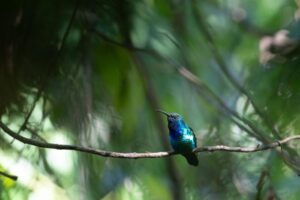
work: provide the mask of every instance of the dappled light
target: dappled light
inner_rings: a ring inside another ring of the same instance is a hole
[[[299,199],[300,163],[300,132],[299,119],[300,85],[299,50],[300,44],[299,1],[271,0],[255,1],[222,1],[144,0],[140,1],[114,0],[66,1],[7,1],[1,10],[0,79],[0,200],[40,199],[53,200],[60,199],[65,200],[102,199],[106,200],[175,199],[269,199]]]

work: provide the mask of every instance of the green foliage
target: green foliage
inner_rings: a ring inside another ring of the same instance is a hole
[[[52,142],[77,145],[112,151],[129,152],[145,152],[166,151],[171,149],[163,141],[167,136],[167,123],[163,121],[165,129],[161,128],[161,119],[155,112],[156,108],[180,113],[193,128],[201,146],[224,144],[234,146],[254,146],[299,133],[300,89],[299,59],[296,53],[279,55],[285,58],[283,62],[271,62],[266,65],[259,63],[260,51],[258,45],[261,39],[268,34],[273,35],[281,29],[290,28],[297,45],[299,40],[299,25],[293,18],[298,8],[293,1],[223,1],[146,0],[142,1],[119,0],[61,1],[7,1],[0,13],[2,26],[0,37],[4,42],[0,43],[0,119],[17,133],[34,104],[33,112],[20,134],[27,137]],[[133,160],[106,158],[82,153],[40,149],[15,141],[0,130],[0,167],[20,177],[15,183],[0,175],[0,199],[39,199],[46,196],[50,199],[251,199],[297,199],[299,195],[299,145],[294,142],[272,151],[249,154],[215,152],[199,154],[199,168],[188,166],[182,156],[175,156],[170,158]],[[241,123],[245,125],[245,118],[260,131],[255,137],[241,129],[232,121],[233,116],[219,104],[220,100],[243,119]],[[176,70],[183,66],[199,78],[203,87],[189,82]],[[248,92],[245,96],[233,83],[232,78]],[[229,79],[217,59],[224,62],[230,74]],[[263,115],[259,114],[247,95],[251,97]],[[270,122],[274,132],[266,121]]]

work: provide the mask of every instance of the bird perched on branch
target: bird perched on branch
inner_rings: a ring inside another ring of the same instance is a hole
[[[184,121],[182,117],[182,116],[176,113],[168,113],[164,111],[158,110],[157,111],[167,116],[169,133],[170,141],[171,145],[175,152],[177,152],[181,154],[185,157],[189,164],[193,165],[194,166],[198,166],[198,160],[197,156],[193,153],[193,151],[197,146],[197,140],[193,131]]]

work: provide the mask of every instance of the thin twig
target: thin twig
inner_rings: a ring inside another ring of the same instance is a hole
[[[230,119],[242,130],[248,133],[249,135],[266,143],[268,141],[263,137],[261,136],[262,134],[253,124],[252,122],[243,117],[239,116],[239,114],[226,105],[224,101],[217,95],[205,84],[195,75],[186,68],[185,67],[180,65],[176,65],[175,67],[180,75],[199,88],[201,93],[202,93],[202,89],[204,91],[216,101],[221,109],[225,111],[225,114],[229,114]],[[169,40],[177,47],[180,52],[182,52],[181,49],[180,45],[166,34]],[[205,98],[207,95],[203,97],[206,100],[210,103],[212,103],[210,100]],[[248,127],[245,126],[241,123],[237,120],[239,120],[247,125],[248,125]],[[183,56],[186,66],[189,63],[185,60]],[[249,126],[253,130],[248,129]],[[172,62],[171,65],[173,64]],[[236,119],[233,118],[235,117]]]
[[[272,131],[273,135],[277,137],[278,139],[280,138],[279,134],[275,128],[270,120],[263,111],[261,111],[259,107],[254,100],[249,92],[234,78],[225,62],[217,48],[217,47],[211,34],[207,26],[207,25],[203,19],[200,12],[196,10],[196,6],[194,6],[194,13],[196,20],[196,21],[201,29],[204,36],[207,40],[211,51],[219,67],[225,76],[237,90],[248,98],[258,116],[264,121],[268,128]]]
[[[265,180],[267,178],[269,178],[269,174],[268,171],[264,170],[261,173],[260,177],[256,185],[256,189],[257,191],[255,200],[258,200],[262,199],[262,198],[261,194],[264,186]]]
[[[127,49],[146,53],[157,57],[167,61],[170,65],[176,69],[179,74],[196,86],[201,90],[203,90],[207,92],[223,109],[248,126],[248,127],[245,126],[237,121],[237,120],[230,118],[238,127],[245,131],[250,135],[266,143],[267,139],[263,136],[262,132],[249,120],[243,117],[239,116],[239,114],[230,108],[224,103],[222,99],[221,99],[205,84],[200,81],[200,79],[191,72],[181,65],[172,60],[169,59],[161,55],[155,51],[154,50],[139,48],[134,47],[133,45],[129,45],[121,42],[116,41],[110,38],[104,34],[94,29],[89,29],[96,34],[105,41],[123,48]],[[207,36],[211,37],[208,33]],[[253,130],[249,130],[249,128],[251,129]],[[208,39],[211,40],[211,38]]]
[[[68,145],[52,143],[47,143],[32,139],[27,138],[20,135],[10,129],[4,124],[0,121],[0,128],[6,133],[17,140],[23,143],[43,148],[51,149],[64,150],[70,150],[82,152],[97,155],[104,157],[119,158],[135,159],[142,158],[157,158],[166,157],[178,154],[178,153],[173,151],[163,152],[150,152],[142,153],[132,152],[128,153],[108,151],[91,148],[87,147],[83,147],[74,145]],[[300,139],[300,135],[291,136],[286,138],[269,144],[263,145],[259,145],[255,147],[232,147],[223,145],[209,146],[196,148],[193,152],[195,153],[200,152],[219,152],[217,151],[228,152],[251,153],[255,152],[264,151],[269,149],[273,149],[279,146],[289,142],[293,140],[297,140]]]
[[[15,181],[19,178],[17,176],[6,173],[7,172],[0,171],[0,175],[4,176],[14,181]]]
[[[37,102],[40,98],[42,93],[43,87],[40,87],[31,106],[31,107],[24,120],[18,131],[18,134],[22,133],[20,132],[23,131],[26,127],[28,122],[33,112]]]
[[[47,77],[50,77],[51,67],[51,65],[55,64],[59,58],[60,56],[65,43],[68,35],[69,35],[70,30],[75,18],[78,8],[78,1],[76,1],[75,6],[73,11],[69,22],[62,39],[57,48],[57,53],[53,61],[48,67],[46,74],[47,74]],[[42,95],[42,93],[46,86],[48,80],[47,78],[42,80],[42,83],[41,83],[37,93],[31,106],[23,122],[18,131],[18,134],[20,134],[26,127],[31,116],[38,101]]]
[[[194,74],[184,67],[182,67],[178,69],[179,74],[194,85],[195,86],[196,86],[201,90],[205,90],[208,94],[210,96],[219,104],[219,106],[227,112],[231,114],[234,118],[230,118],[237,126],[246,132],[251,136],[256,138],[264,142],[268,142],[267,141],[256,127],[252,122],[245,118],[240,116],[237,112],[233,110],[224,103],[224,101],[217,95],[205,84],[196,76]],[[242,122],[252,129],[253,130],[250,130],[242,124],[235,119],[241,120],[240,121]]]
[[[132,52],[131,55],[142,82],[147,100],[149,104],[153,111],[157,108],[161,108],[160,103],[157,96],[150,78],[143,63],[141,58],[138,56],[136,52]],[[179,199],[178,200],[182,199],[183,196],[181,179],[181,175],[172,159],[166,159],[166,164],[170,178],[172,182],[173,186],[173,199],[175,200]],[[153,113],[155,114],[155,122],[157,125],[159,133],[160,141],[161,141],[164,148],[164,149],[168,149],[169,145],[167,134],[164,133],[165,129],[165,127],[162,120],[161,121],[161,116],[158,116],[157,113]]]
[[[128,46],[127,44],[113,40],[113,39],[109,38],[100,32],[95,30],[92,31],[105,41],[123,48],[140,52],[143,52],[154,56],[166,61],[183,77],[189,81],[195,86],[199,87],[199,89],[205,91],[218,103],[220,107],[226,111],[226,115],[228,113],[244,123],[244,124],[241,123],[231,117],[230,118],[236,125],[251,136],[256,138],[266,143],[266,139],[260,137],[260,134],[256,134],[257,130],[255,126],[248,120],[244,118],[239,116],[236,112],[227,106],[223,101],[223,100],[218,97],[207,85],[200,81],[200,79],[191,72],[181,65],[177,63],[173,60],[167,58],[161,55],[153,50],[133,47],[134,46]],[[244,125],[245,124],[251,128],[254,129],[253,131]],[[212,102],[208,100],[209,103],[213,103]]]
[[[103,33],[100,31],[93,28],[89,28],[88,30],[95,34],[104,41],[126,49],[136,51],[149,53],[153,54],[155,52],[147,49],[136,47],[132,45],[126,44],[127,43],[117,41],[105,35],[105,33]]]

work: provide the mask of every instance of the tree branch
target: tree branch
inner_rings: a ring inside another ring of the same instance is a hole
[[[47,77],[50,77],[51,71],[51,66],[56,63],[60,56],[63,48],[66,42],[66,40],[68,36],[71,29],[71,27],[74,22],[75,18],[78,8],[78,1],[76,1],[75,6],[72,13],[70,20],[61,40],[59,44],[58,43],[57,51],[56,55],[53,61],[48,67],[46,74],[47,74]],[[46,86],[48,79],[49,78],[44,78],[46,79],[42,79],[41,83],[33,102],[24,120],[17,133],[19,134],[25,129],[34,110],[37,103],[41,97],[42,95],[42,93]]]
[[[206,92],[208,96],[215,100],[218,105],[221,109],[225,111],[225,113],[229,115],[231,120],[242,130],[248,133],[249,135],[266,143],[267,141],[263,136],[263,135],[256,127],[252,122],[241,116],[230,108],[205,84],[195,75],[184,67],[173,60],[161,55],[155,51],[149,49],[137,48],[131,45],[130,46],[124,43],[119,42],[112,39],[106,36],[102,33],[93,29],[91,30],[105,41],[118,46],[125,49],[132,50],[145,53],[159,58],[168,62],[172,68],[173,68],[184,78],[190,82],[200,90]],[[211,103],[213,103],[208,99],[204,99]],[[242,123],[238,122],[241,121]]]
[[[219,51],[216,45],[213,37],[211,34],[207,25],[203,19],[201,12],[198,11],[196,5],[194,5],[193,13],[194,13],[196,21],[208,43],[208,44],[217,64],[225,76],[230,82],[239,92],[247,97],[251,103],[257,115],[263,120],[266,125],[271,131],[274,136],[278,139],[280,139],[280,136],[278,132],[273,125],[273,124],[266,114],[262,111],[254,100],[252,96],[235,78],[231,73],[228,66],[227,65]]]
[[[173,151],[163,152],[148,152],[142,153],[132,152],[128,153],[107,151],[103,150],[93,149],[95,148],[84,147],[73,145],[67,145],[52,143],[48,143],[39,141],[34,139],[30,139],[22,136],[13,131],[0,121],[0,128],[6,133],[15,139],[23,143],[38,147],[50,149],[65,150],[70,150],[88,153],[104,157],[121,158],[133,159],[144,158],[157,158],[166,157],[179,154]],[[249,153],[268,150],[269,149],[273,149],[291,141],[300,139],[300,135],[294,135],[296,136],[291,136],[281,140],[265,145],[258,145],[255,147],[232,147],[223,145],[209,146],[205,146],[197,148],[193,151],[194,153],[203,152],[216,152],[220,151],[225,152],[230,152]]]
[[[153,111],[157,108],[161,107],[156,93],[150,77],[148,75],[146,67],[145,69],[145,65],[143,62],[142,58],[140,58],[136,52],[131,52],[131,56],[135,64],[137,70],[141,79],[143,87],[144,87],[146,97],[149,104]],[[173,185],[172,190],[173,199],[175,200],[179,200],[183,199],[183,195],[181,179],[181,175],[176,166],[174,160],[169,158],[169,159],[164,160],[166,161],[167,170],[168,172]],[[161,141],[164,148],[164,149],[168,149],[169,147],[168,135],[166,134],[165,133],[165,127],[162,120],[161,115],[157,115],[157,113],[153,113],[155,114],[154,118],[158,128],[160,140]]]
[[[265,143],[267,142],[265,138],[262,137],[263,134],[254,126],[252,122],[244,117],[240,116],[236,111],[232,109],[216,94],[194,74],[184,67],[181,67],[177,69],[178,73],[189,82],[193,84],[195,87],[199,89],[198,92],[204,91],[217,103],[219,108],[225,111],[225,114],[228,114],[231,120],[242,130],[246,132],[251,136],[264,142]],[[204,99],[210,103],[212,102],[208,99]],[[242,123],[238,122],[241,121]],[[247,128],[249,127],[250,129]]]
[[[7,172],[0,171],[0,175],[4,176],[14,181],[15,181],[19,178],[17,176],[6,173]]]

